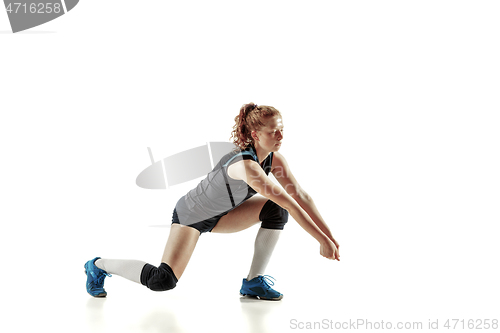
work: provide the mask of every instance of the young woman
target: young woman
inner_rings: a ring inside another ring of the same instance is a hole
[[[284,296],[271,288],[272,282],[264,272],[276,244],[290,214],[299,225],[319,242],[321,255],[329,259],[339,260],[339,245],[334,238],[311,198],[300,186],[294,177],[283,155],[278,152],[281,146],[284,128],[280,112],[272,106],[258,106],[253,103],[242,105],[239,115],[235,117],[232,138],[237,148],[224,156],[214,168],[198,186],[179,199],[173,212],[172,225],[160,266],[156,267],[142,261],[93,258],[84,265],[87,276],[87,292],[94,297],[103,297],[107,295],[103,287],[105,277],[115,274],[144,285],[155,291],[164,291],[174,288],[186,268],[200,235],[206,232],[230,233],[244,230],[261,221],[261,225],[256,238],[253,258],[249,274],[243,281],[240,294],[270,300],[279,300]],[[273,174],[282,187],[275,184],[268,178],[269,171]],[[257,192],[262,196],[254,196]]]

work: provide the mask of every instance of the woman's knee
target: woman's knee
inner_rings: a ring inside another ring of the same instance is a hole
[[[158,267],[148,264],[146,264],[143,269],[141,275],[141,283],[146,286],[150,289],[154,291],[164,291],[174,289],[178,281],[178,280],[170,266],[165,263],[163,263]]]
[[[262,221],[261,227],[271,229],[283,230],[285,225],[288,220],[288,211],[284,209],[277,204],[270,200],[268,200],[264,205],[259,215],[259,220]]]

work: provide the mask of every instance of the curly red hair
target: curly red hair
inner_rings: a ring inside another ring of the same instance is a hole
[[[267,118],[278,115],[281,119],[281,113],[275,108],[271,106],[259,105],[253,103],[249,103],[242,106],[239,113],[235,118],[235,124],[230,138],[236,146],[243,150],[245,150],[248,146],[254,142],[251,133],[254,130],[258,131],[265,126],[265,122]]]

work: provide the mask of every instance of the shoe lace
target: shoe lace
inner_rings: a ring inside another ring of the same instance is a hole
[[[272,276],[268,275],[262,275],[261,278],[262,282],[263,282],[267,289],[273,289],[270,287],[274,286],[274,282],[275,280]]]
[[[111,277],[111,274],[105,273],[101,274],[98,278],[98,283],[100,284],[104,283],[104,280],[106,276]]]
[[[111,277],[112,275],[107,273],[107,272],[102,271],[100,275],[99,273],[94,281],[93,289],[99,290],[104,288],[102,288],[102,287],[104,283],[104,280],[106,276]]]

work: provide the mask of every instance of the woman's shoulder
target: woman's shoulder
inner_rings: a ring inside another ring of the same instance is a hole
[[[282,153],[278,152],[274,152],[273,154],[271,168],[271,173],[275,173],[273,172],[277,169],[289,168],[286,160]]]
[[[251,160],[257,162],[258,162],[258,159],[256,154],[254,150],[250,149],[247,149],[243,150],[239,148],[237,149],[232,151],[224,156],[221,160],[221,164],[224,168],[232,164],[242,160]]]

